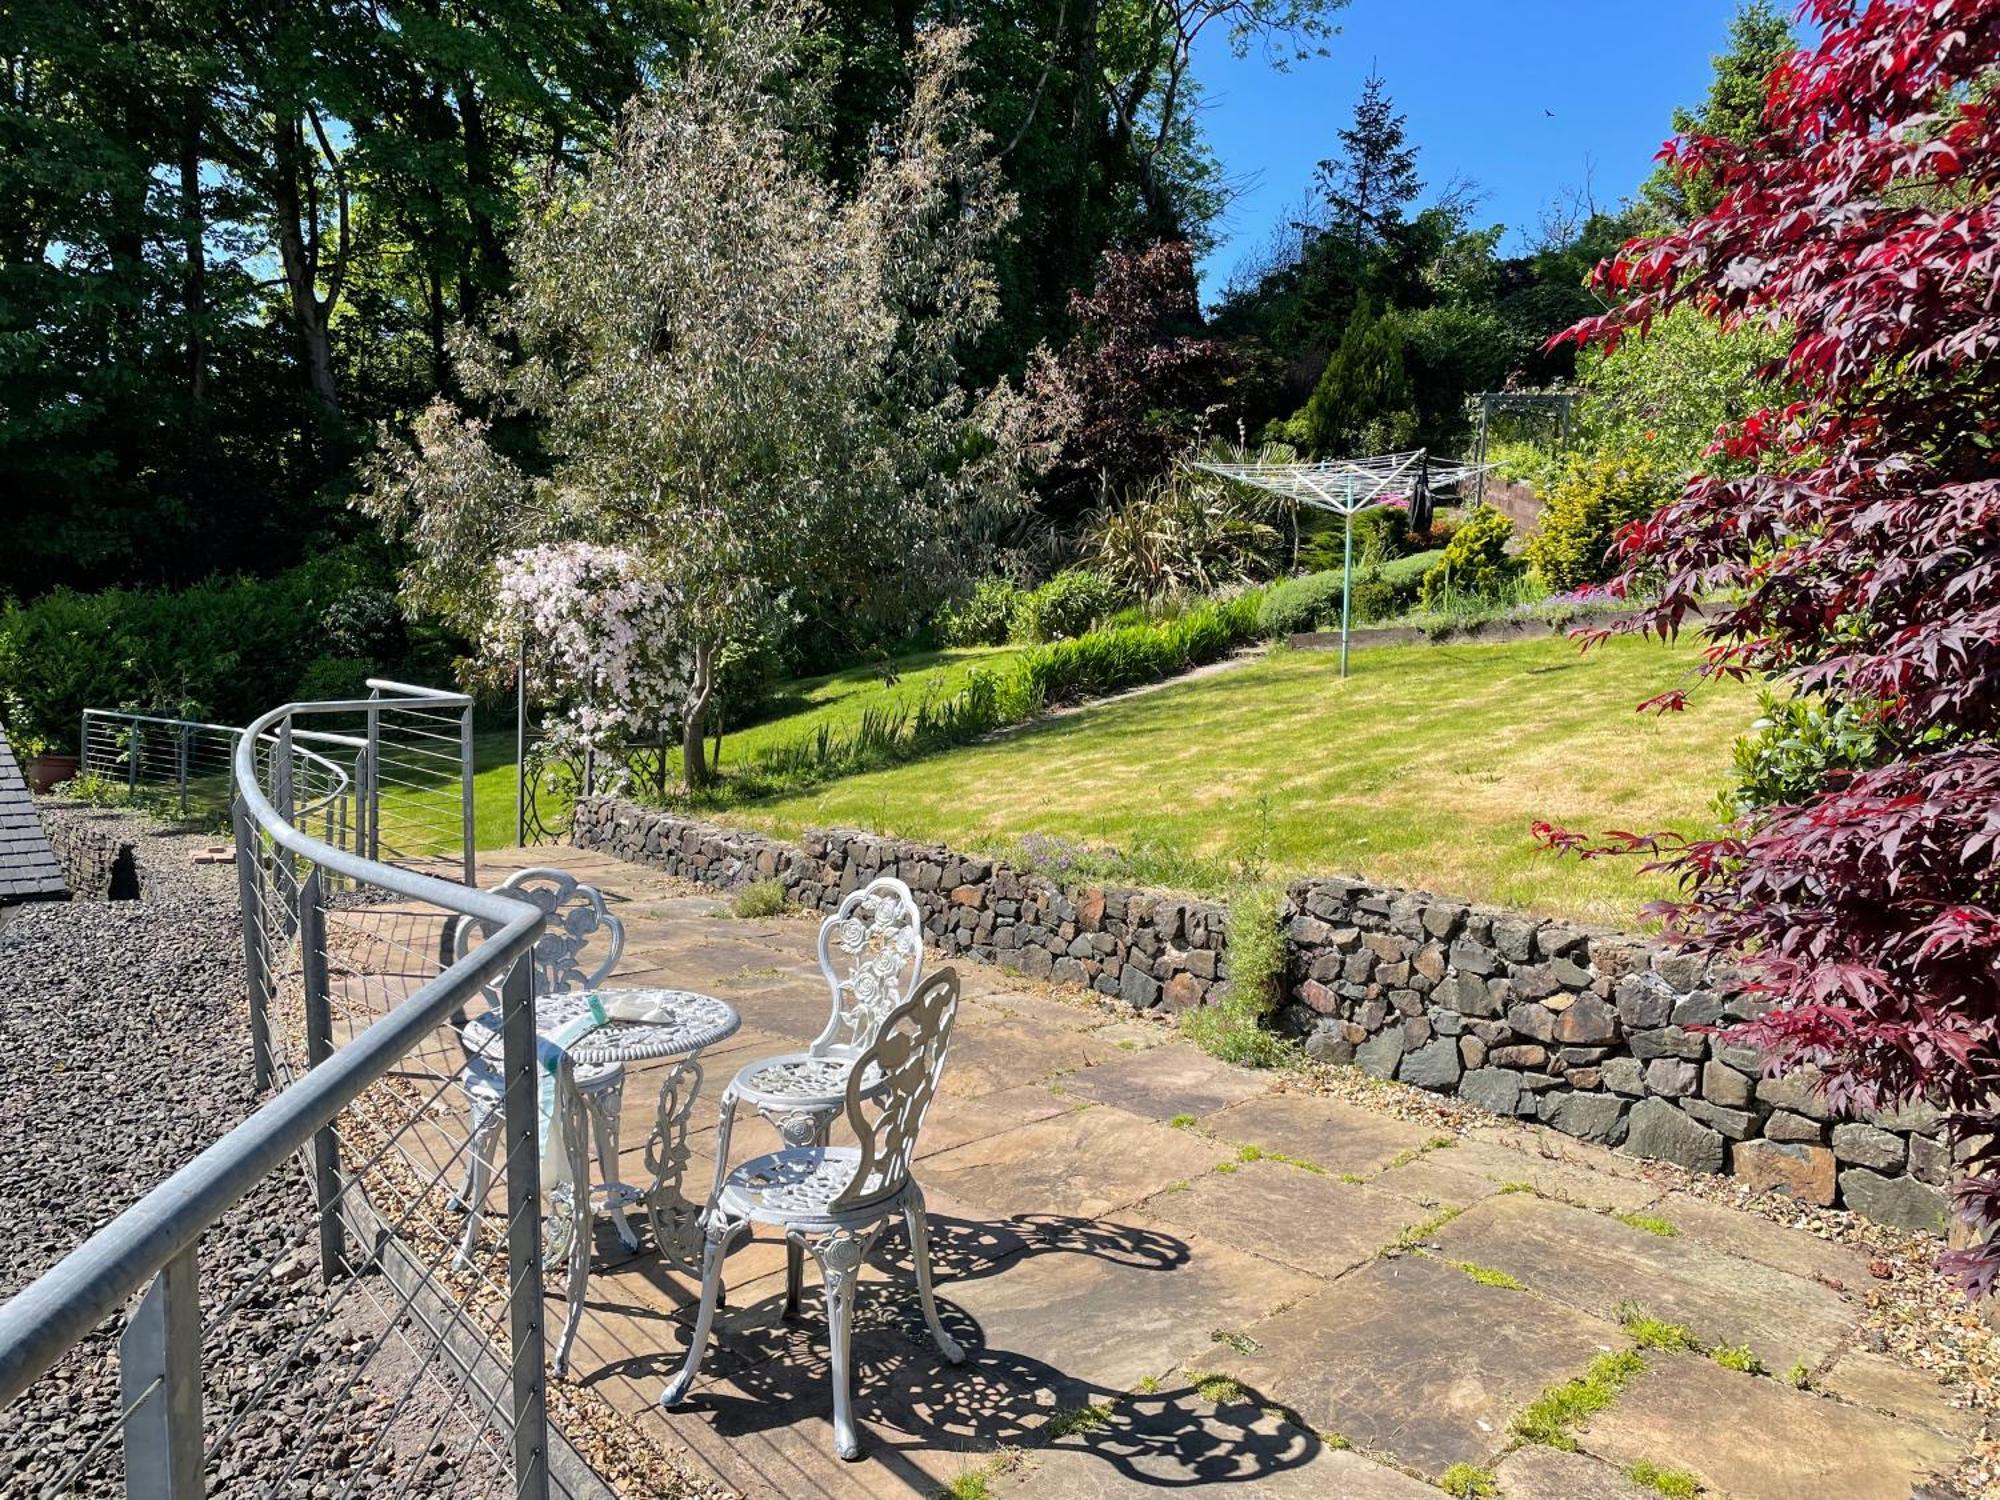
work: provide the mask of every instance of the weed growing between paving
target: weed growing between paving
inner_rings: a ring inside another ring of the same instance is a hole
[[[1700,1493],[1701,1487],[1695,1476],[1687,1472],[1641,1460],[1628,1467],[1625,1472],[1626,1478],[1634,1483],[1654,1490],[1672,1500],[1691,1500]]]
[[[1628,1350],[1599,1355],[1579,1378],[1548,1388],[1514,1419],[1513,1431],[1520,1440],[1576,1452],[1573,1430],[1610,1405],[1627,1383],[1644,1369],[1644,1361],[1637,1352]]]
[[[1647,1315],[1635,1307],[1620,1308],[1621,1325],[1626,1334],[1642,1347],[1669,1352],[1701,1353],[1703,1347],[1687,1327]]]
[[[1668,1220],[1662,1217],[1638,1212],[1622,1212],[1616,1212],[1611,1216],[1630,1226],[1660,1237],[1675,1237],[1678,1233],[1677,1228]]]
[[[1734,1346],[1705,1344],[1687,1327],[1650,1316],[1633,1304],[1624,1304],[1619,1310],[1621,1327],[1640,1347],[1672,1352],[1704,1354],[1724,1368],[1751,1375],[1767,1375],[1771,1373],[1748,1343]],[[1794,1365],[1784,1378],[1797,1388],[1804,1390],[1808,1375],[1803,1363]]]
[[[1245,1391],[1239,1382],[1229,1376],[1208,1372],[1189,1372],[1188,1377],[1191,1387],[1197,1395],[1217,1406],[1240,1404],[1245,1400]]]
[[[1057,1440],[1077,1433],[1090,1431],[1106,1425],[1112,1420],[1112,1408],[1107,1404],[1091,1404],[1060,1411],[1053,1416],[1043,1430],[1051,1440]]]
[[[1265,1149],[1253,1144],[1246,1144],[1238,1148],[1238,1160],[1244,1163],[1265,1160],[1317,1175],[1326,1175],[1326,1169],[1318,1164],[1285,1152]]]
[[[1465,1211],[1460,1206],[1446,1206],[1418,1224],[1406,1228],[1384,1249],[1383,1254],[1405,1253],[1414,1250],[1428,1241],[1432,1235]]]
[[[1444,1263],[1459,1271],[1478,1284],[1508,1290],[1525,1290],[1524,1284],[1510,1274],[1497,1268],[1483,1266],[1469,1261],[1447,1260]]]
[[[1263,1346],[1249,1336],[1233,1330],[1219,1328],[1211,1331],[1211,1342],[1225,1345],[1240,1355],[1249,1356],[1259,1352]]]
[[[779,915],[787,909],[789,903],[787,893],[782,883],[774,878],[757,881],[738,887],[732,895],[731,906],[734,915],[739,918],[763,918]]]
[[[1752,1375],[1764,1375],[1770,1373],[1748,1344],[1735,1346],[1719,1346],[1711,1351],[1710,1357],[1719,1365],[1729,1370]]]
[[[1384,1168],[1385,1172],[1407,1165],[1434,1151],[1449,1148],[1456,1144],[1454,1138],[1440,1135],[1428,1139],[1420,1145],[1401,1151],[1391,1158]]]
[[[1460,1461],[1449,1467],[1439,1477],[1438,1486],[1446,1494],[1462,1500],[1482,1500],[1497,1495],[1497,1480],[1491,1472]]]

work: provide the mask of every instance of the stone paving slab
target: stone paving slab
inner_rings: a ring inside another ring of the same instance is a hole
[[[1489,1177],[1451,1164],[1449,1150],[1428,1151],[1414,1159],[1366,1179],[1383,1190],[1425,1205],[1463,1210],[1498,1193],[1502,1185]]]
[[[1943,1435],[1967,1441],[1977,1437],[1983,1424],[1979,1413],[1952,1403],[1945,1388],[1935,1378],[1872,1353],[1858,1350],[1843,1353],[1829,1371],[1814,1380],[1817,1389],[1854,1405],[1924,1425]]]
[[[955,1097],[975,1097],[1030,1083],[1045,1082],[1086,1067],[1126,1056],[1115,1044],[1096,1042],[1088,1032],[1049,1029],[1013,1019],[1001,1019],[992,1024],[955,1032],[949,1048],[947,1070],[939,1091]]]
[[[1046,1368],[1049,1383],[1073,1391],[1062,1404],[1089,1404],[1132,1391],[1148,1378],[1163,1379],[1186,1360],[1207,1364],[1216,1333],[1246,1329],[1321,1285],[1312,1278],[1197,1235],[1178,1236],[1155,1224],[1114,1222],[1099,1229],[1113,1237],[1107,1254],[1088,1244],[1082,1250],[1026,1255],[1006,1263],[1003,1273],[940,1286],[940,1297],[976,1320],[988,1348],[1012,1350]]]
[[[1221,1140],[1289,1153],[1334,1173],[1370,1174],[1381,1170],[1398,1157],[1417,1150],[1438,1134],[1435,1130],[1324,1097],[1292,1092],[1272,1092],[1217,1112],[1203,1121],[1204,1130]]]
[[[1507,1456],[1495,1470],[1496,1500],[1658,1500],[1658,1490],[1641,1486],[1626,1478],[1620,1469],[1584,1454],[1567,1452],[1531,1444]]]
[[[1914,1484],[1957,1459],[1961,1446],[1925,1428],[1794,1390],[1780,1382],[1727,1370],[1696,1355],[1654,1356],[1621,1396],[1578,1435],[1583,1449],[1622,1465],[1645,1459],[1694,1473],[1714,1500],[1908,1500]]]
[[[1456,1180],[1452,1173],[1479,1180],[1493,1187],[1528,1185],[1539,1195],[1594,1208],[1636,1210],[1655,1202],[1662,1190],[1640,1174],[1611,1169],[1612,1154],[1563,1138],[1562,1148],[1523,1133],[1512,1145],[1493,1140],[1467,1139],[1386,1173],[1381,1184],[1395,1191],[1410,1191],[1410,1185],[1421,1183],[1448,1201],[1474,1202],[1485,1195],[1476,1182]]]
[[[1092,1413],[1089,1424],[1025,1455],[991,1482],[992,1495],[1030,1500],[1137,1500],[1183,1489],[1207,1489],[1243,1500],[1438,1500],[1438,1490],[1351,1452],[1330,1449],[1315,1436],[1247,1403],[1216,1405],[1183,1388],[1135,1398]]]
[[[1039,1213],[1099,1217],[1121,1210],[1171,1185],[1204,1174],[1229,1155],[1225,1149],[1198,1136],[1099,1105],[1019,1127],[926,1160],[923,1183],[1002,1215]]]
[[[1859,1321],[1860,1308],[1821,1283],[1718,1251],[1681,1236],[1662,1236],[1599,1213],[1521,1193],[1490,1198],[1443,1227],[1435,1237],[1442,1254],[1507,1272],[1535,1291],[1614,1322],[1628,1307],[1686,1326],[1706,1344],[1748,1345],[1773,1370],[1783,1370],[1800,1360],[1812,1369],[1827,1359]]]
[[[1337,1432],[1366,1454],[1383,1456],[1433,1479],[1456,1462],[1489,1468],[1507,1445],[1511,1417],[1550,1384],[1579,1375],[1598,1352],[1624,1342],[1614,1324],[1519,1292],[1485,1286],[1428,1257],[1403,1256],[1374,1262],[1286,1311],[1245,1331],[1259,1347],[1248,1355],[1219,1346],[1210,1365],[1294,1409],[1317,1430]]]
[[[1246,1163],[1233,1172],[1211,1172],[1193,1180],[1187,1188],[1163,1192],[1145,1201],[1144,1212],[1161,1223],[1182,1231],[1197,1232],[1311,1275],[1332,1279],[1368,1261],[1408,1226],[1425,1218],[1430,1211],[1413,1201],[1382,1190],[1267,1160]]]
[[[919,1142],[918,1159],[923,1160],[1014,1128],[1071,1112],[1080,1106],[1074,1101],[1035,1083],[967,1099],[955,1096],[941,1096],[934,1103]]]
[[[1267,1092],[1270,1079],[1222,1062],[1184,1043],[1171,1043],[1140,1052],[1129,1052],[1065,1078],[1065,1092],[1076,1097],[1114,1106],[1149,1119],[1168,1121],[1184,1115],[1202,1117]]]
[[[1805,1230],[1793,1228],[1686,1193],[1672,1192],[1658,1199],[1647,1211],[1666,1220],[1686,1239],[1778,1269],[1818,1280],[1838,1290],[1858,1291],[1869,1283],[1869,1257],[1857,1247],[1821,1238]]]

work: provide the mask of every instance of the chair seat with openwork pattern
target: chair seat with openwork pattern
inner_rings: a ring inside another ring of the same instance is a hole
[[[835,1111],[843,1105],[855,1060],[853,1056],[819,1055],[802,1051],[763,1058],[744,1067],[736,1076],[731,1086],[738,1101],[761,1110]],[[873,1096],[884,1085],[879,1069],[873,1067],[862,1080],[863,1096]]]
[[[751,1159],[729,1172],[720,1200],[725,1213],[738,1218],[791,1226],[859,1215],[864,1217],[875,1212],[873,1204],[848,1204],[833,1212],[830,1207],[850,1185],[862,1164],[859,1150],[848,1147],[804,1147],[778,1151]],[[883,1196],[900,1191],[901,1183],[890,1183]]]

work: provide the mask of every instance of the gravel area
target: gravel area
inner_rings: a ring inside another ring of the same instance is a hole
[[[213,833],[173,834],[140,817],[104,816],[138,846],[145,900],[22,907],[0,919],[0,1215],[0,1297],[10,1296],[253,1109],[233,865],[193,865],[190,853],[217,843]],[[202,1240],[199,1259],[205,1324],[240,1296],[243,1304],[204,1333],[204,1402],[212,1444],[243,1399],[276,1380],[210,1465],[209,1494],[504,1493],[511,1488],[485,1441],[466,1452],[466,1423],[439,1382],[423,1375],[421,1332],[382,1333],[394,1293],[380,1277],[365,1277],[332,1320],[307,1336],[295,1364],[285,1356],[322,1310],[304,1174],[281,1173],[268,1180]],[[113,1428],[118,1414],[117,1314],[0,1415],[0,1495],[121,1494],[122,1458]],[[63,1478],[88,1453],[80,1475]]]

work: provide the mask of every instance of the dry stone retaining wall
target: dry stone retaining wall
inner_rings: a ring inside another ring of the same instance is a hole
[[[38,798],[38,808],[43,828],[74,900],[127,900],[140,898],[141,892],[135,847],[116,818],[89,807],[64,805]]]
[[[1315,1057],[1461,1097],[1498,1113],[1540,1121],[1569,1134],[1706,1172],[1729,1172],[1818,1204],[1844,1203],[1881,1221],[1912,1227],[1941,1228],[1951,1159],[1937,1112],[1918,1107],[1871,1120],[1833,1121],[1806,1071],[1763,1080],[1755,1053],[1720,1043],[1706,1028],[1749,1017],[1756,1002],[1695,959],[1637,938],[1340,878],[1295,882],[1285,904],[1287,970],[1279,1021]],[[809,830],[798,845],[601,797],[578,805],[573,841],[721,888],[776,878],[798,905],[824,911],[880,873],[910,884],[936,946],[1056,982],[1085,986],[1143,1009],[1182,1009],[1209,1001],[1229,975],[1224,907],[1140,890],[1062,885],[989,858],[847,830]]]

